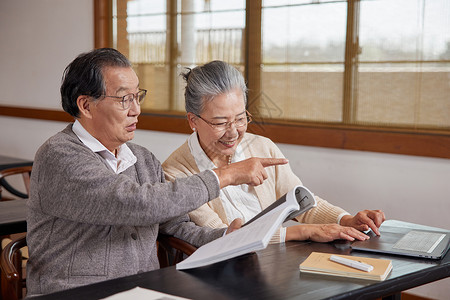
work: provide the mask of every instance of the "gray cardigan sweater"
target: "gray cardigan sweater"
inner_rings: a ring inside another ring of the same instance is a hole
[[[48,293],[105,280],[152,270],[159,268],[156,250],[156,239],[159,231],[178,237],[194,245],[199,246],[223,235],[225,229],[214,230],[197,226],[189,221],[188,212],[219,196],[219,187],[214,174],[209,171],[173,182],[166,182],[159,161],[147,149],[132,143],[126,143],[137,158],[137,163],[120,174],[115,174],[102,157],[89,149],[75,136],[70,125],[61,132],[52,137],[41,146],[37,152],[33,166],[27,223],[28,227],[27,240],[30,256],[27,266],[27,292],[29,296]]]

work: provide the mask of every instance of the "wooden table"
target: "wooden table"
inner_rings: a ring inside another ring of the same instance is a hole
[[[17,200],[5,201],[0,201],[0,236],[23,232],[27,232],[27,225],[26,221],[27,213],[26,199],[21,199]]]
[[[306,299],[371,299],[383,297],[390,299],[399,298],[400,292],[424,284],[439,280],[450,276],[450,252],[442,259],[437,261],[422,259],[357,252],[351,253],[348,243],[288,242],[284,244],[270,245],[264,250],[242,256],[205,267],[184,271],[178,271],[172,267],[112,280],[38,297],[37,299],[97,299],[109,296],[138,286],[178,296],[194,299]],[[385,281],[377,282],[346,278],[331,277],[322,275],[301,274],[299,270],[299,264],[306,259],[312,251],[391,259],[393,263],[393,270]]]
[[[7,156],[1,155],[0,156],[0,170],[6,169],[9,168],[25,166],[29,166],[33,164],[33,162],[29,160],[21,159]]]

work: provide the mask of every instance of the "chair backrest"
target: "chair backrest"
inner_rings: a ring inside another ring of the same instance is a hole
[[[172,266],[180,262],[188,256],[189,256],[197,250],[197,248],[189,243],[177,238],[176,237],[162,234],[159,234],[157,239],[158,245],[158,257],[161,268]]]
[[[1,193],[2,187],[10,193],[15,196],[22,198],[28,198],[29,192],[30,181],[30,177],[32,166],[24,166],[22,167],[18,167],[0,170],[0,201],[13,200],[12,198],[2,197]],[[26,194],[17,189],[12,186],[5,178],[15,175],[19,175],[22,174],[23,182],[26,190]]]
[[[2,299],[9,299],[14,300],[23,298],[23,291],[26,287],[26,283],[22,268],[22,255],[20,249],[27,245],[26,236],[21,237],[13,240],[8,244],[6,246],[1,253],[0,257],[1,287],[1,291]]]

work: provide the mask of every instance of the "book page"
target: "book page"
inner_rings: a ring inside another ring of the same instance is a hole
[[[289,192],[284,195],[265,209],[259,213],[250,220],[243,225],[243,227],[251,223],[268,212],[280,206],[286,205],[285,202],[295,202],[299,205],[299,209],[293,211],[285,218],[284,222],[291,220],[300,214],[316,206],[317,204],[313,193],[303,186],[297,186]]]
[[[192,255],[176,265],[176,269],[185,269],[195,267],[202,265],[206,262],[209,264],[227,259],[253,251],[264,249],[267,245],[271,237],[275,232],[286,214],[286,210],[291,211],[292,209],[286,208],[274,210],[261,217],[256,221],[244,227],[224,236],[205,245],[196,250]]]

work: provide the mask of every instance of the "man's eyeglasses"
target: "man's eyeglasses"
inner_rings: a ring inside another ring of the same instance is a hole
[[[143,102],[147,92],[148,91],[144,89],[140,89],[139,92],[133,94],[133,93],[120,97],[119,96],[115,96],[101,95],[106,98],[106,97],[119,99],[121,100],[115,100],[121,102],[123,109],[126,110],[130,108],[132,103],[135,99],[137,100],[137,104],[139,105]]]
[[[226,131],[233,123],[236,128],[239,128],[245,126],[252,121],[252,116],[247,110],[245,111],[246,115],[238,118],[236,120],[227,122],[213,123],[208,121],[204,119],[199,115],[195,115],[204,121],[206,123],[214,130],[218,132]]]

